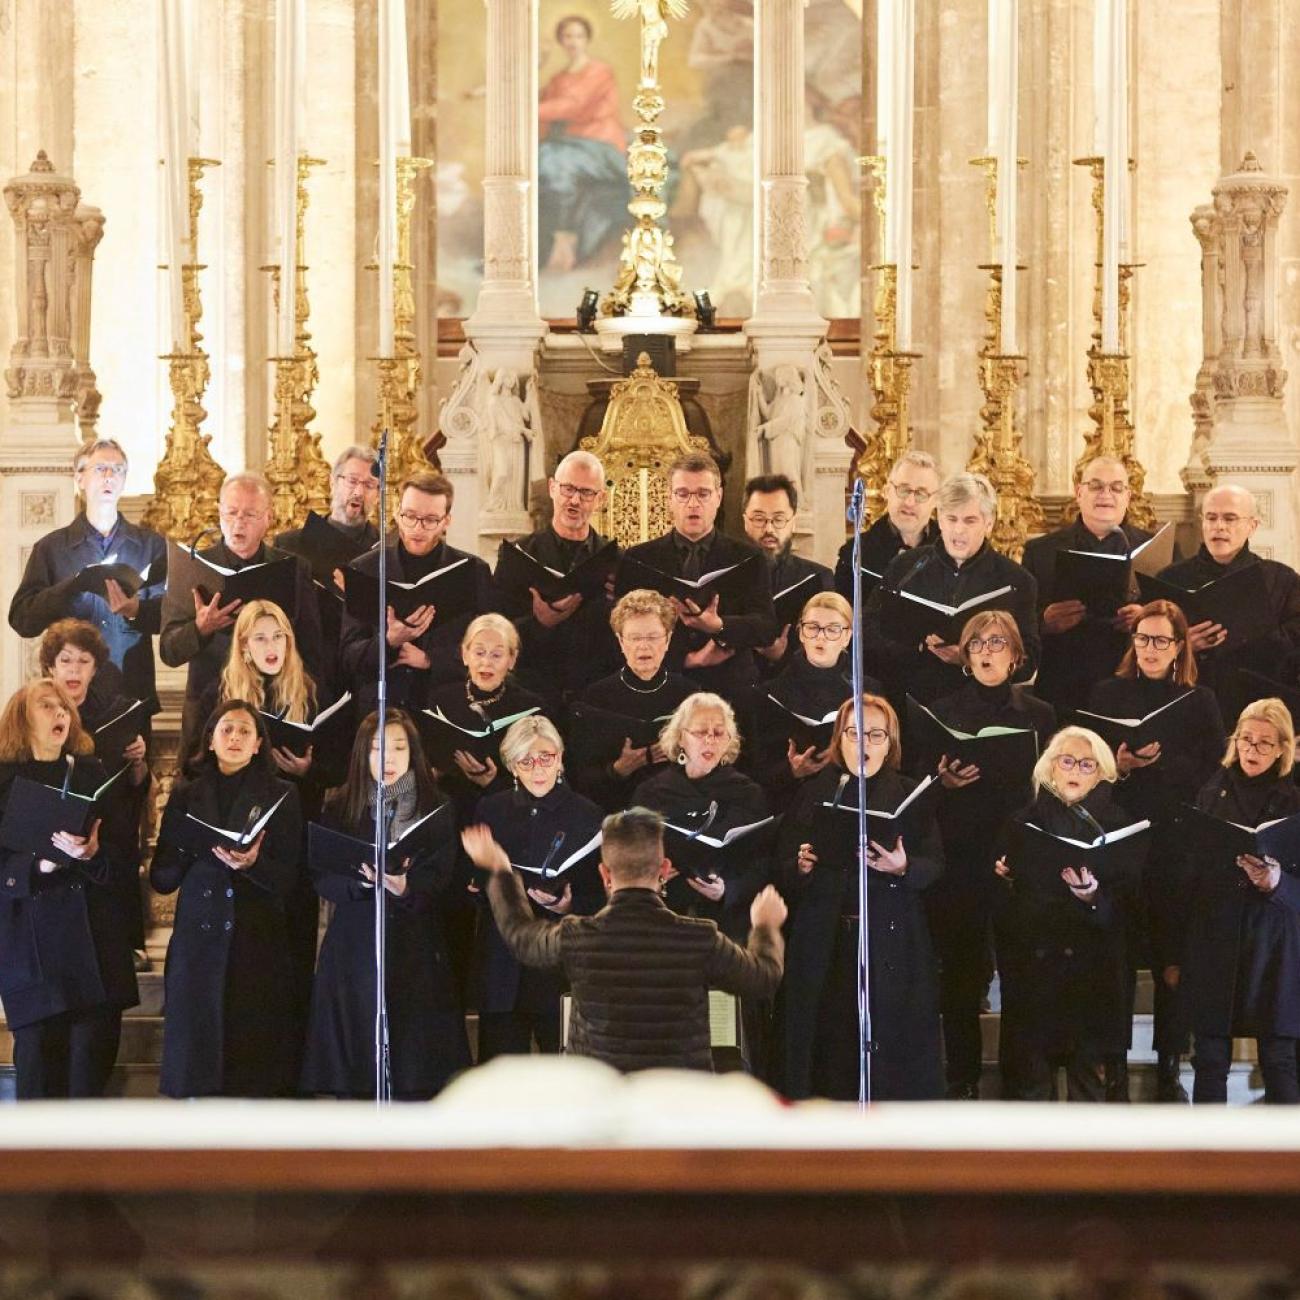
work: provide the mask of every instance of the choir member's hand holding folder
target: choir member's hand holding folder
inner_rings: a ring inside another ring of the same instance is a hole
[[[1014,826],[1011,846],[1006,857],[1016,887],[1039,896],[1065,898],[1071,891],[1061,874],[1067,869],[1087,870],[1104,886],[1132,882],[1140,871],[1148,853],[1149,820],[1142,820],[1126,826],[1103,832],[1090,839],[1059,836],[1030,823]]]
[[[423,709],[417,719],[432,765],[443,772],[456,768],[455,753],[459,751],[468,753],[481,763],[488,759],[497,760],[502,733],[516,721],[537,712],[536,706],[486,723],[481,728],[470,728],[452,721],[438,708],[434,710]]]
[[[798,623],[804,606],[809,599],[819,591],[818,574],[811,573],[773,595],[773,602],[778,626],[783,628],[788,626],[793,627]]]
[[[1130,753],[1136,753],[1151,744],[1176,745],[1180,737],[1188,734],[1189,723],[1195,725],[1195,717],[1203,707],[1194,690],[1188,691],[1140,718],[1116,718],[1082,709],[1075,710],[1074,718],[1078,725],[1096,731],[1115,752],[1122,744],[1126,744]]]
[[[1152,575],[1172,563],[1174,535],[1172,525],[1167,524],[1127,554],[1119,554],[1063,549],[1056,554],[1052,594],[1052,602],[1080,600],[1095,617],[1111,617],[1134,596],[1133,577],[1134,573]]]
[[[622,753],[625,741],[635,749],[647,749],[657,743],[664,727],[672,717],[671,713],[650,719],[639,719],[582,702],[576,702],[569,708],[574,725],[574,738],[597,761],[613,762]]]
[[[317,713],[310,723],[293,722],[282,716],[258,710],[266,729],[272,749],[284,749],[298,757],[304,757],[308,748],[318,744],[327,744],[351,724],[352,717],[347,707],[351,701],[351,692],[345,692],[337,701]]]
[[[298,553],[308,562],[315,582],[333,594],[339,594],[334,578],[335,570],[345,571],[350,562],[371,549],[371,544],[359,537],[346,534],[334,526],[324,517],[309,510],[302,533]]]
[[[705,573],[697,580],[669,575],[631,556],[624,558],[624,580],[631,587],[655,590],[666,597],[690,602],[703,612],[717,595],[723,601],[742,598],[752,590],[755,579],[755,566],[764,562],[761,555],[753,554],[735,564]]]
[[[961,768],[978,767],[980,788],[1020,792],[1027,783],[1038,756],[1038,736],[1032,728],[1022,729],[988,725],[974,734],[949,727],[927,708],[909,695],[907,701],[909,733],[925,758],[926,765],[936,764],[944,757]]]
[[[132,702],[120,712],[96,728],[92,734],[96,756],[108,772],[117,775],[125,765],[123,751],[138,737],[143,735],[149,718],[157,707],[138,700]]]
[[[832,798],[822,802],[817,811],[817,820],[812,832],[812,843],[819,865],[852,869],[858,858],[858,826],[857,781],[851,774],[846,773]],[[919,782],[900,803],[890,810],[867,809],[868,841],[892,851],[901,836],[905,848],[919,844],[924,823],[933,813],[934,801],[942,787],[933,773]],[[870,799],[872,778],[868,778],[868,799]]]
[[[1179,824],[1187,839],[1192,853],[1197,859],[1219,866],[1241,879],[1241,869],[1236,865],[1238,856],[1248,855],[1260,858],[1271,858],[1286,867],[1300,866],[1300,814],[1264,822],[1252,827],[1225,820],[1187,804],[1180,813]]]
[[[1166,599],[1179,606],[1192,629],[1203,623],[1217,624],[1227,630],[1227,646],[1239,646],[1276,632],[1277,624],[1270,603],[1262,564],[1251,564],[1230,571],[1192,591],[1156,577],[1139,574],[1138,579],[1143,602]]]
[[[725,830],[714,829],[718,808],[716,802],[703,811],[673,814],[673,821],[665,821],[665,855],[679,875],[700,880],[712,876],[724,877],[736,874],[735,865],[738,859],[752,861],[768,850],[776,820],[773,816]]]
[[[242,826],[224,827],[207,823],[190,813],[169,809],[165,812],[159,838],[165,839],[173,846],[196,855],[204,855],[217,848],[230,852],[242,852],[248,850],[261,835],[289,794],[286,790],[268,809],[257,804],[251,809]]]
[[[434,626],[442,625],[475,609],[475,571],[469,556],[464,556],[412,582],[401,581],[389,576],[386,583],[386,604],[398,619],[405,621],[419,608],[430,605],[435,609]],[[379,605],[379,582],[377,576],[348,566],[344,571],[346,610],[358,621],[376,623]]]
[[[66,865],[77,860],[59,850],[51,839],[56,834],[84,837],[101,814],[99,805],[112,794],[125,768],[121,768],[93,791],[79,786],[72,757],[68,756],[67,770],[62,787],[55,787],[18,775],[11,783],[3,816],[0,820],[0,845],[15,852],[26,852]]]
[[[820,754],[829,747],[835,721],[839,711],[838,707],[821,717],[811,717],[797,712],[769,693],[761,704],[764,714],[764,726],[786,736],[795,746],[797,752],[804,753],[811,747]]]
[[[367,878],[366,869],[372,872],[376,849],[373,842],[312,821],[308,827],[309,865],[313,871],[337,873],[370,884],[374,878]],[[454,833],[450,804],[444,802],[411,825],[402,835],[387,842],[386,857],[386,873],[390,875],[402,874],[412,859],[452,837]]]
[[[127,598],[134,597],[148,582],[151,565],[146,565],[141,572],[129,565],[118,561],[116,554],[111,554],[102,561],[85,566],[70,581],[69,592],[74,593],[83,592],[96,595],[107,600],[107,581],[115,581]]]
[[[271,601],[292,617],[296,607],[298,557],[288,555],[248,564],[237,570],[220,565],[168,539],[168,589],[195,591],[204,604],[210,603],[214,596],[219,596],[219,605],[228,606],[237,600],[245,604],[256,599]]]
[[[498,584],[503,590],[525,592],[535,588],[543,600],[552,605],[577,593],[586,599],[603,597],[618,565],[620,552],[617,542],[610,541],[576,565],[566,574],[543,564],[514,543],[506,540],[500,548],[495,576]]]
[[[958,645],[962,628],[971,615],[979,610],[1001,608],[1002,598],[1014,590],[1009,584],[974,596],[954,607],[905,591],[881,588],[881,630],[892,640],[904,645],[919,647],[930,635],[938,635],[944,645]]]

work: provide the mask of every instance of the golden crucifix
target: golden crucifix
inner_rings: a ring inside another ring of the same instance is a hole
[[[667,18],[683,18],[688,11],[688,0],[610,0],[614,17],[621,19],[641,15],[641,86],[657,85],[659,47],[668,34]]]

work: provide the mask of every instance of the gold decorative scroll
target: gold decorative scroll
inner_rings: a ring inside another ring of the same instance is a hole
[[[896,348],[897,297],[897,273],[894,264],[882,264],[872,268],[877,272],[874,306],[874,343],[867,359],[867,378],[873,397],[870,415],[876,428],[865,436],[865,449],[858,458],[857,473],[866,483],[866,516],[869,521],[879,518],[886,509],[884,489],[888,473],[895,462],[910,446],[910,395],[911,369],[917,354],[899,352]]]

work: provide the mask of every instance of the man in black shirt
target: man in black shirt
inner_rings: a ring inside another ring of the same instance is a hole
[[[616,577],[617,596],[642,584],[629,560],[636,560],[663,574],[694,580],[756,557],[760,561],[749,568],[743,590],[722,599],[717,596],[702,608],[692,601],[673,596],[678,615],[666,661],[671,670],[685,672],[704,690],[721,694],[738,709],[746,708],[758,675],[755,648],[773,643],[778,633],[772,604],[770,572],[753,545],[726,537],[714,528],[723,497],[721,470],[708,455],[693,453],[680,457],[669,469],[669,509],[674,525],[669,534],[629,549],[623,556]]]
[[[769,564],[774,600],[797,586],[799,608],[815,594],[833,589],[833,575],[830,568],[793,553],[793,541],[798,501],[797,488],[787,476],[778,474],[752,478],[745,484],[742,517],[747,538],[762,551]],[[792,623],[797,622],[797,610],[793,618],[778,619],[781,632],[772,644],[759,648],[760,670],[764,678],[775,677],[798,651],[798,638],[790,635]]]
[[[545,697],[550,705],[563,705],[586,686],[613,671],[619,663],[618,649],[608,623],[612,601],[607,593],[589,600],[577,593],[548,604],[535,587],[510,589],[500,579],[500,562],[498,558],[498,579],[504,601],[522,639],[517,674],[521,684]],[[515,544],[547,568],[566,575],[607,543],[590,522],[604,504],[606,475],[599,459],[587,451],[573,451],[562,459],[547,484],[554,510],[550,525]]]
[[[902,455],[890,470],[885,487],[886,514],[874,522],[862,535],[860,580],[863,608],[889,563],[899,552],[934,541],[939,535],[933,519],[935,498],[940,486],[940,478],[935,459],[926,452],[910,450]],[[852,537],[840,549],[835,572],[835,589],[852,605],[853,599]]]
[[[238,599],[222,605],[219,592],[205,602],[197,591],[169,583],[163,601],[159,654],[165,664],[172,667],[189,664],[182,718],[181,755],[188,755],[201,732],[205,719],[200,716],[200,703],[207,688],[219,677],[229,654],[232,629],[242,604]],[[244,472],[227,476],[219,495],[220,541],[195,553],[211,563],[233,570],[286,558],[286,554],[264,543],[272,517],[273,497],[270,486],[261,474]],[[319,680],[324,668],[319,617],[310,570],[304,559],[296,558],[293,607],[284,611],[293,627],[298,648],[310,673]]]
[[[1226,484],[1213,488],[1203,499],[1201,508],[1202,544],[1195,557],[1164,569],[1158,576],[1165,581],[1190,590],[1250,566],[1261,565],[1274,631],[1245,643],[1234,643],[1230,631],[1219,624],[1202,622],[1189,628],[1189,639],[1196,654],[1201,683],[1214,690],[1230,731],[1241,708],[1259,695],[1237,673],[1244,669],[1275,679],[1280,677],[1284,658],[1300,649],[1300,576],[1288,564],[1256,555],[1249,543],[1260,522],[1254,495],[1242,486]]]
[[[1128,602],[1116,612],[1090,612],[1081,599],[1058,599],[1055,590],[1055,569],[1058,553],[1069,550],[1125,556],[1152,535],[1125,520],[1132,493],[1124,462],[1102,455],[1084,465],[1074,491],[1080,514],[1073,523],[1027,542],[1022,564],[1036,579],[1042,637],[1042,662],[1034,693],[1055,706],[1062,717],[1087,699],[1093,684],[1112,675],[1128,646],[1129,634],[1141,605]]]
[[[430,688],[465,676],[459,646],[464,630],[477,614],[504,611],[489,568],[482,559],[449,546],[444,539],[450,525],[455,488],[444,475],[423,471],[409,476],[401,486],[397,518],[398,539],[387,547],[387,572],[390,580],[413,582],[464,558],[473,568],[474,609],[441,617],[433,604],[420,605],[404,621],[388,608],[385,652],[388,656],[388,704],[413,711],[423,708]],[[374,621],[358,619],[345,609],[339,652],[341,675],[348,683],[361,716],[374,707],[379,659],[378,637]],[[376,576],[379,569],[379,550],[373,550],[353,561],[352,568]]]
[[[119,514],[118,504],[126,483],[127,456],[116,440],[100,439],[83,443],[74,460],[74,479],[86,506],[73,522],[42,537],[34,546],[9,609],[9,624],[22,637],[38,637],[53,623],[65,617],[81,618],[97,627],[108,647],[110,660],[121,671],[123,693],[136,700],[155,701],[155,674],[152,638],[158,633],[166,571],[166,544],[160,534],[131,523]],[[145,586],[129,597],[116,581],[106,581],[105,595],[73,590],[74,581],[85,567],[110,561],[121,563],[146,576]]]

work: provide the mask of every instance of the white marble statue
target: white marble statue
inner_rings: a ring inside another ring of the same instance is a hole
[[[526,389],[522,395],[519,374],[514,370],[503,366],[493,375],[487,395],[484,428],[486,456],[486,482],[483,510],[492,513],[523,512],[527,503],[528,451],[537,435]]]
[[[775,391],[770,399],[766,396],[764,378],[761,374],[755,389],[758,420],[755,429],[757,444],[759,473],[786,475],[793,483],[802,498],[803,459],[808,425],[808,402],[805,392],[805,381],[800,367],[788,363],[776,366],[771,373]]]

